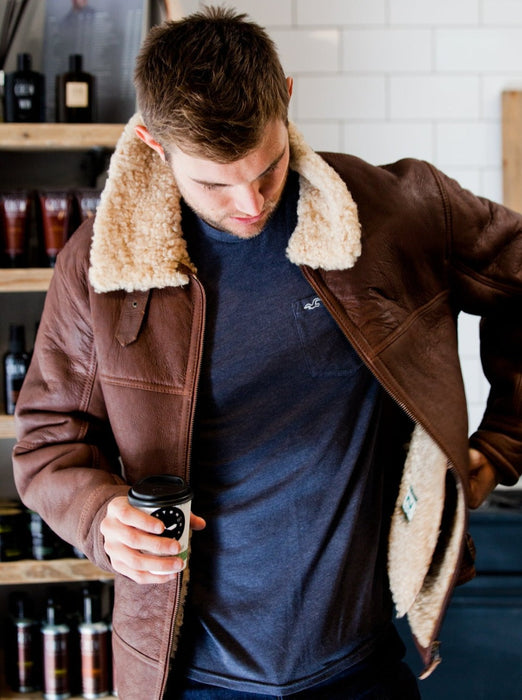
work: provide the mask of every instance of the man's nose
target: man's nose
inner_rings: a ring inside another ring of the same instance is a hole
[[[262,212],[265,199],[261,193],[259,188],[256,184],[240,186],[235,193],[234,203],[237,211],[248,216],[253,217],[258,215]]]

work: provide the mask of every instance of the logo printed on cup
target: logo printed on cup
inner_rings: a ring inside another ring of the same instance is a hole
[[[188,553],[190,512],[191,507],[192,491],[185,481],[180,477],[164,474],[147,477],[136,483],[128,492],[128,499],[130,504],[160,520],[164,523],[165,529],[161,536],[178,540],[180,547],[180,552],[177,556],[184,560],[185,566]],[[165,574],[170,572],[154,571],[150,573]]]

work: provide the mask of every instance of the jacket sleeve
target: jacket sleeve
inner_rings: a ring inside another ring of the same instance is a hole
[[[434,170],[442,195],[448,232],[448,253],[450,281],[456,309],[481,316],[480,328],[481,358],[485,375],[490,384],[490,391],[483,419],[475,433],[470,438],[470,445],[483,452],[498,471],[501,483],[514,484],[522,473],[522,215],[493,202],[473,195],[439,172]]]
[[[102,394],[97,379],[97,363],[90,317],[87,275],[89,231],[81,228],[71,239],[59,256],[47,296],[31,362],[16,407],[17,442],[12,453],[15,482],[22,501],[30,508],[38,512],[57,534],[77,547],[102,568],[110,569],[110,563],[105,553],[99,527],[108,503],[114,496],[126,494],[127,488],[119,473],[118,453],[108,425]]]

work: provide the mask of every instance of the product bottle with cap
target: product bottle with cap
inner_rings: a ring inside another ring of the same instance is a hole
[[[27,515],[25,510],[20,503],[4,501],[0,502],[0,562],[16,561],[22,559],[27,558],[29,554],[29,533],[27,527]]]
[[[8,349],[3,358],[4,364],[4,384],[5,388],[4,401],[6,414],[10,415],[14,414],[17,399],[30,362],[30,356],[25,347],[25,326],[16,324],[10,324],[9,342]]]
[[[114,584],[112,583],[109,587],[109,615],[107,619],[109,638],[108,648],[109,668],[109,686],[111,690],[111,694],[115,697],[118,697],[116,671],[112,651],[112,637],[113,633],[112,614],[114,606]]]
[[[27,53],[19,53],[17,57],[17,70],[6,74],[4,87],[5,101],[5,122],[45,122],[45,79],[44,75],[32,69],[32,56]]]
[[[83,592],[83,620],[78,628],[80,637],[81,663],[82,693],[83,698],[99,698],[109,694],[109,664],[108,653],[109,629],[107,623],[102,620],[100,600],[98,596],[93,593],[87,588]]]
[[[69,71],[56,77],[56,89],[55,93],[56,103],[56,121],[70,123],[87,123],[95,121],[95,79],[93,75],[83,70],[83,58],[81,54],[71,54],[69,58]]]
[[[70,697],[69,658],[70,628],[54,599],[50,597],[47,602],[45,621],[41,627],[43,652],[43,685],[44,697],[48,700],[64,700]]]
[[[31,600],[26,593],[18,592],[9,595],[9,618],[6,633],[6,672],[8,684],[12,690],[21,693],[33,692],[39,689],[41,652],[39,634],[39,626],[32,612]]]

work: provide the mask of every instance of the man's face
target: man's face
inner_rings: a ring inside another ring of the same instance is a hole
[[[267,125],[259,146],[248,153],[244,158],[225,164],[188,155],[176,146],[169,150],[169,162],[182,196],[187,204],[205,221],[215,228],[245,239],[252,238],[261,232],[280,201],[287,175],[289,163],[289,144],[287,127],[282,120],[274,120]]]

